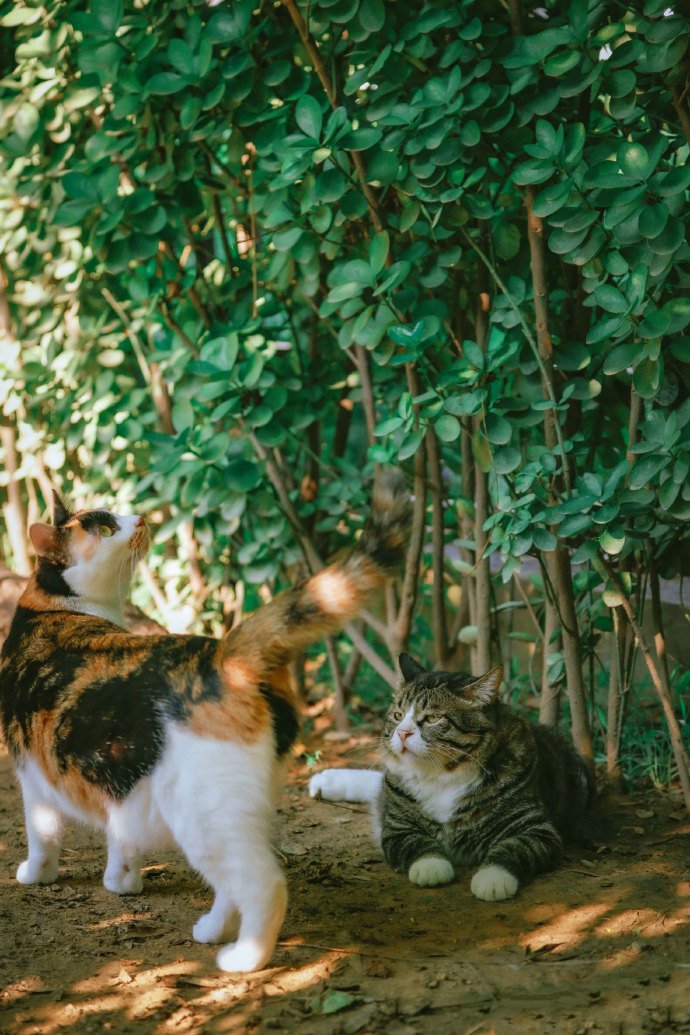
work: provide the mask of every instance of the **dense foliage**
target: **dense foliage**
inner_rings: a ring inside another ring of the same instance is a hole
[[[585,692],[587,726],[595,713],[600,639],[616,620],[618,635],[611,673],[618,695],[631,680],[634,633],[648,575],[676,576],[686,564],[690,494],[690,315],[688,223],[688,48],[690,21],[661,0],[625,5],[583,0],[524,7],[487,0],[269,2],[182,0],[18,0],[0,21],[0,261],[9,305],[1,384],[6,450],[15,444],[24,505],[48,478],[88,498],[120,496],[162,519],[150,581],[161,605],[187,597],[207,619],[281,583],[287,565],[327,552],[361,509],[373,463],[402,463],[429,507],[430,527],[419,570],[413,540],[408,572],[425,594],[416,645],[429,658],[428,621],[439,661],[458,659],[457,638],[472,641],[475,664],[500,655],[499,607],[518,598],[513,581],[527,554],[538,558],[546,590],[529,604],[547,644],[543,691],[573,681],[567,650],[598,659]],[[398,604],[391,600],[383,634],[391,651],[408,637],[410,586]],[[617,704],[608,714],[616,741],[622,720]],[[186,563],[179,562],[171,540],[179,533]]]

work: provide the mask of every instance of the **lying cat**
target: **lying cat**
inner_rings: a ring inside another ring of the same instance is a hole
[[[29,530],[39,563],[20,601],[0,658],[0,726],[15,760],[24,798],[29,856],[18,868],[17,879],[24,884],[55,882],[64,817],[105,829],[109,848],[104,887],[121,895],[142,891],[141,854],[146,851],[176,844],[215,891],[213,907],[194,924],[193,935],[198,942],[224,941],[239,912],[239,940],[220,949],[217,966],[230,972],[260,969],[270,957],[286,910],[285,880],[269,842],[276,780],[298,730],[297,710],[288,676],[287,662],[312,642],[341,628],[385,581],[405,549],[409,501],[399,480],[383,478],[375,488],[372,511],[357,545],[346,556],[268,604],[220,640],[190,635],[135,636],[123,630],[121,594],[149,541],[143,518],[118,516],[106,510],[68,512],[56,496],[53,527],[37,523]]]
[[[530,723],[496,697],[504,673],[496,667],[477,679],[457,673],[427,671],[406,654],[400,655],[400,665],[404,680],[385,716],[381,747],[383,771],[327,769],[311,778],[310,795],[334,801],[369,802],[373,805],[375,826],[387,862],[419,886],[444,885],[453,879],[456,865],[478,866],[470,884],[473,895],[482,900],[499,900],[515,896],[520,883],[557,865],[562,853],[562,836],[577,833],[593,788],[585,763],[569,744],[551,729]]]

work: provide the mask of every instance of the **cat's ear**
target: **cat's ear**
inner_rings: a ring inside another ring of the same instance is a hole
[[[52,493],[53,521],[53,526],[58,527],[66,522],[71,515],[69,511],[63,503],[58,493],[53,489]]]
[[[29,535],[37,555],[40,557],[49,557],[54,554],[56,545],[57,536],[56,529],[49,525],[41,523],[33,523],[29,529]]]
[[[502,666],[496,666],[477,679],[461,688],[461,694],[467,701],[480,707],[487,706],[496,700],[503,677],[503,670]]]
[[[420,665],[407,653],[400,653],[398,661],[401,673],[406,682],[412,682],[420,676],[428,671]]]

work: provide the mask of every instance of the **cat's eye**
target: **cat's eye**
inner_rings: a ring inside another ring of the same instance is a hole
[[[403,714],[402,710],[398,709],[397,709],[393,711],[393,718],[395,721],[399,721],[403,719]]]
[[[424,720],[432,724],[440,721],[444,717],[439,714],[427,714],[424,716]]]
[[[114,535],[114,530],[108,525],[99,525],[98,528],[99,535],[106,538],[110,537]]]

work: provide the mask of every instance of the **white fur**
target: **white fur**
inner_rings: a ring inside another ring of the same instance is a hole
[[[383,773],[371,770],[337,769],[326,769],[313,776],[309,782],[309,792],[312,798],[319,796],[326,800],[333,801],[346,801],[356,803],[369,803],[374,802],[379,793],[383,782]]]
[[[113,515],[117,519],[119,527],[113,536],[100,538],[93,554],[88,561],[74,557],[74,564],[64,569],[63,577],[77,597],[65,597],[65,607],[76,612],[97,615],[124,627],[123,605],[128,596],[132,574],[134,558],[129,545],[140,520],[136,515],[127,516]]]
[[[471,892],[478,898],[485,901],[499,901],[513,897],[518,889],[518,880],[508,871],[500,865],[487,865],[479,869],[474,875],[471,881]]]
[[[215,897],[211,910],[198,919],[193,931],[196,941],[221,942],[240,918],[238,941],[223,947],[216,958],[219,968],[229,971],[250,971],[263,967],[272,953],[287,905],[286,882],[270,844],[275,792],[274,744],[269,733],[250,746],[202,737],[171,723],[163,756],[149,778],[143,779],[123,803],[107,805],[108,861],[104,877],[105,887],[121,895],[141,892],[141,853],[175,843],[214,890]],[[23,883],[50,883],[56,879],[64,815],[99,826],[95,818],[76,808],[47,781],[36,764],[29,759],[19,769],[26,810],[29,857],[18,869],[17,879]]]
[[[409,868],[408,875],[411,882],[419,886],[436,886],[452,882],[454,875],[454,867],[447,859],[437,856],[429,855],[418,858]]]
[[[434,772],[420,771],[408,764],[391,766],[404,789],[414,797],[425,813],[438,822],[444,824],[450,821],[460,801],[470,793],[481,781],[481,776],[471,764],[451,772]]]

